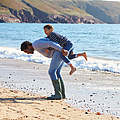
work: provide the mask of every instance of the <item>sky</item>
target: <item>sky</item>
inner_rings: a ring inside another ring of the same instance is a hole
[[[116,1],[120,2],[120,0],[90,0],[91,1]],[[88,1],[89,1],[89,0],[88,0]]]
[[[120,0],[102,0],[105,1],[119,1],[120,3]]]

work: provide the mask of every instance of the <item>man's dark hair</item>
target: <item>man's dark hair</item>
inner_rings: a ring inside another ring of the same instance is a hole
[[[27,46],[32,46],[32,43],[28,41],[26,41],[22,43],[21,46],[21,51],[23,51],[27,49],[29,47]]]
[[[45,24],[44,29],[47,28],[48,30],[53,29],[53,26],[49,24],[47,25],[46,26]]]

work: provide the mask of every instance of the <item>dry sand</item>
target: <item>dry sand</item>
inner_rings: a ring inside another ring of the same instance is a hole
[[[0,120],[119,120],[116,118],[111,116],[103,115],[96,115],[93,113],[86,111],[77,109],[72,107],[64,102],[64,100],[57,100],[53,101],[49,100],[43,100],[39,98],[42,97],[38,95],[34,95],[27,93],[15,90],[10,90],[6,88],[0,88]]]
[[[48,67],[47,65],[42,65],[34,63],[26,62],[18,60],[6,59],[0,59],[0,85],[1,83],[0,92],[0,120],[118,120],[118,118],[110,115],[106,115],[104,114],[100,115],[96,115],[96,111],[95,113],[91,112],[91,110],[81,110],[72,106],[66,102],[72,99],[71,95],[76,93],[77,97],[77,89],[76,91],[72,93],[70,90],[75,89],[74,85],[74,83],[77,88],[76,84],[80,83],[82,89],[90,87],[89,83],[93,84],[93,87],[97,85],[100,87],[104,85],[103,84],[109,88],[113,87],[111,83],[113,78],[114,80],[115,78],[114,87],[116,87],[118,83],[118,81],[120,76],[116,74],[105,73],[85,71],[84,70],[80,71],[77,71],[72,77],[68,75],[68,72],[69,68],[63,68],[62,74],[63,74],[65,81],[67,100],[57,100],[53,101],[41,99],[41,94],[46,95],[51,93],[53,88],[51,87],[52,85],[50,81],[49,77],[47,73]],[[108,79],[110,83],[104,82],[107,81]],[[102,80],[104,81],[102,82],[100,82]],[[83,92],[82,94],[79,96],[82,96]],[[32,93],[37,93],[35,94]]]

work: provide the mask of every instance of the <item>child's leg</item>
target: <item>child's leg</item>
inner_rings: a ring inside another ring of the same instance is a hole
[[[73,50],[74,49],[70,50],[68,57],[70,59],[72,59],[77,58],[77,54],[73,54]]]
[[[83,56],[87,62],[87,56],[85,52],[84,53],[74,54],[73,52],[73,48],[72,50],[73,45],[71,42],[68,42],[64,48],[63,46],[64,49],[70,51],[68,56],[69,59],[73,59],[79,57],[79,56]],[[71,49],[71,50],[70,50],[70,49]]]
[[[62,55],[62,54],[61,52],[61,57],[64,62],[70,66],[71,70],[69,74],[72,75],[72,72],[73,74],[76,70],[76,69],[71,63],[68,58]]]
[[[87,57],[86,52],[83,53],[73,54],[73,48],[69,53],[68,58],[71,59],[78,58],[76,57],[83,56],[87,62]]]
[[[62,60],[70,66],[71,70],[69,74],[72,75],[76,70],[76,69],[70,62],[68,58],[62,55],[61,56]],[[71,42],[67,42],[66,46],[62,48],[69,51],[70,51],[71,47],[72,49],[73,44]]]
[[[84,57],[87,62],[87,56],[86,52],[82,53],[77,54],[77,57],[82,56]]]
[[[72,75],[76,70],[76,68],[71,64],[68,65],[71,67],[71,70],[69,74]]]
[[[77,54],[73,54],[73,47],[72,49],[73,45],[73,44],[69,42],[68,42],[66,46],[62,48],[69,51],[68,59],[69,57],[69,59],[73,59],[77,57]]]

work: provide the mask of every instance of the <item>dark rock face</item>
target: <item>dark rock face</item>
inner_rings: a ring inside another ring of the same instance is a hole
[[[19,19],[12,15],[0,15],[0,23],[20,23],[21,21]]]
[[[38,20],[39,19],[34,16],[32,15],[31,14],[30,12],[23,9],[24,10],[19,10],[19,11],[9,8],[9,10],[11,13],[13,15],[17,18],[22,22],[30,23],[41,22]]]
[[[5,23],[5,21],[0,19],[0,23]]]
[[[39,15],[39,17],[33,14],[32,16],[30,12],[25,10],[21,10],[17,12],[16,10],[10,10],[12,15],[11,16],[9,15],[0,15],[0,23],[6,22],[11,23],[17,22],[18,23],[22,22],[25,23],[23,22],[28,23],[73,23],[71,24],[77,23],[75,24],[80,23],[89,24],[104,23],[92,17],[84,17],[72,16],[56,15],[49,15],[45,17],[42,17],[42,19]]]
[[[72,24],[77,23],[75,24],[80,23],[89,24],[104,23],[99,20],[91,16],[81,17],[76,16],[62,15],[50,15],[42,11],[41,11],[30,4],[23,0],[21,1],[32,9],[33,13],[31,13],[31,12],[24,9],[18,10],[20,11],[10,8],[7,7],[2,5],[2,7],[3,7],[9,10],[11,14],[12,15],[0,15],[0,22],[3,23],[3,22],[14,23],[18,22],[18,23],[22,22],[29,23],[74,23]]]
[[[104,23],[103,22],[99,20],[92,17],[87,17],[89,16],[85,17],[72,16],[58,15],[52,15],[50,16],[49,16],[45,18],[40,22],[45,23],[77,23],[75,24],[79,23],[92,24],[100,23]]]

